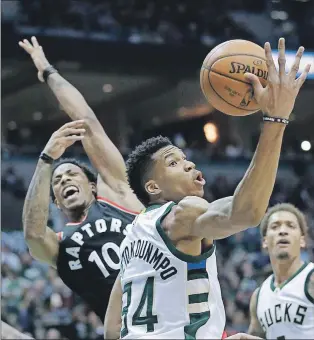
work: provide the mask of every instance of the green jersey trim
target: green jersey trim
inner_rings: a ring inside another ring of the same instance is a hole
[[[304,288],[304,292],[306,296],[310,302],[314,303],[314,298],[310,295],[309,290],[309,284],[311,276],[314,272],[314,269],[312,269],[308,274],[305,281]]]
[[[196,333],[200,327],[201,327],[206,324],[210,317],[210,311],[205,311],[207,312],[198,313],[194,313],[190,314],[190,324],[184,327],[185,339],[188,340],[196,339]]]
[[[215,249],[215,244],[212,245],[207,251],[200,255],[196,256],[189,255],[182,252],[177,249],[176,248],[163,229],[161,225],[162,222],[164,218],[168,215],[175,203],[171,203],[166,209],[162,215],[160,216],[156,222],[156,228],[160,236],[171,253],[176,257],[182,261],[189,263],[194,262],[192,263],[196,263],[208,258],[212,255]],[[154,206],[158,207],[155,205],[148,207],[154,210]]]
[[[293,279],[307,267],[308,263],[309,262],[305,262],[291,277],[286,280],[281,284],[276,287],[274,283],[275,278],[273,273],[270,283],[270,287],[273,292],[274,290],[275,292],[276,288],[282,289],[284,287]]]

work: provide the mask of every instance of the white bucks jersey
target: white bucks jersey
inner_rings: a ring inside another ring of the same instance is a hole
[[[266,339],[314,339],[314,301],[308,292],[308,287],[310,276],[314,271],[314,263],[305,263],[291,278],[287,280],[281,288],[274,287],[274,274],[267,278],[262,285],[257,296],[257,317],[262,327],[266,334]]]
[[[169,213],[174,204],[173,201],[163,205],[156,205],[149,207],[135,219],[133,226],[129,230],[120,248],[121,256],[121,281],[123,293],[123,301],[121,338],[126,339],[186,339],[221,339],[225,324],[225,313],[217,273],[215,250],[215,246],[199,256],[190,256],[182,253],[175,248],[164,232],[161,226],[162,219]]]

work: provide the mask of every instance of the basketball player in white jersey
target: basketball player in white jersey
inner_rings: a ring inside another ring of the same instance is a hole
[[[248,333],[265,337],[268,339],[314,339],[314,263],[303,262],[301,258],[301,249],[305,247],[305,241],[307,226],[305,218],[302,212],[293,205],[285,203],[286,204],[279,204],[269,209],[261,224],[261,232],[263,239],[263,248],[268,250],[272,267],[274,273],[266,279],[260,287],[256,290],[252,296],[250,305],[251,321]]]
[[[275,181],[284,129],[293,107],[299,89],[304,80],[296,80],[299,63],[304,49],[300,48],[291,71],[286,75],[285,64],[284,39],[279,39],[279,73],[275,67],[269,43],[264,44],[269,74],[269,82],[266,88],[262,87],[257,77],[251,75],[247,78],[252,82],[256,100],[266,116],[258,146],[250,166],[243,179],[238,186],[233,196],[209,203],[203,199],[205,181],[193,163],[187,160],[183,152],[164,137],[156,137],[145,141],[132,152],[127,162],[127,169],[130,186],[146,208],[134,221],[120,247],[121,270],[112,292],[105,320],[105,339],[112,339],[185,339],[221,339],[225,324],[225,313],[217,273],[214,240],[224,238],[260,223],[266,211]],[[201,244],[203,238],[211,239],[211,246],[203,251]],[[308,66],[301,77],[306,77]]]

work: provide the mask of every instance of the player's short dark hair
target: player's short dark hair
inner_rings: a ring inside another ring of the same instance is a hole
[[[266,236],[268,226],[271,215],[279,211],[286,211],[291,213],[295,215],[298,221],[301,231],[302,235],[306,236],[307,234],[308,227],[307,222],[305,216],[297,207],[292,204],[288,203],[279,203],[270,208],[265,215],[260,225],[260,228],[261,236],[264,237]]]
[[[128,178],[129,184],[131,188],[137,196],[140,201],[146,206],[149,202],[149,196],[145,189],[144,185],[152,165],[152,155],[157,151],[166,146],[172,145],[171,141],[166,137],[160,136],[156,136],[148,139],[144,141],[134,149],[127,159],[126,164]]]
[[[74,158],[62,158],[53,164],[52,175],[57,168],[63,164],[71,163],[81,168],[84,173],[88,179],[89,182],[92,183],[97,183],[97,176],[95,172],[86,164]],[[55,197],[52,186],[52,182],[51,185],[51,189],[50,191],[52,200],[54,201],[55,199]]]

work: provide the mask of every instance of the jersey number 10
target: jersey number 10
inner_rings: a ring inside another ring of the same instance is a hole
[[[109,254],[109,249],[115,252],[119,260],[119,246],[114,243],[110,242],[107,243],[105,243],[102,247],[102,255],[103,261],[100,257],[96,251],[91,252],[88,258],[89,262],[95,262],[98,267],[101,271],[103,273],[104,277],[108,277],[110,274],[107,269],[105,265],[106,264],[113,270],[119,270],[120,268],[120,264],[119,262],[117,263],[113,261]]]

